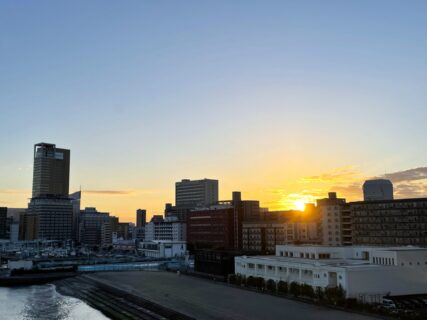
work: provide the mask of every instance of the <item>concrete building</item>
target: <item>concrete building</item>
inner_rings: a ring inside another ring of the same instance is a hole
[[[182,181],[176,182],[175,187],[175,203],[176,207],[181,208],[187,208],[206,207],[218,203],[218,180],[209,179],[195,180],[183,179]]]
[[[341,198],[337,198],[336,192],[330,192],[328,198],[317,200],[317,208],[316,208],[319,218],[319,224],[322,244],[331,246],[342,245],[351,245],[352,229],[351,224],[350,211],[345,199]]]
[[[278,221],[254,221],[244,222],[242,227],[243,231],[242,238],[243,245],[242,249],[246,251],[251,251],[266,254],[271,254],[275,252],[276,245],[292,244],[297,243],[308,243],[315,244],[319,243],[318,225],[315,221],[304,221],[298,218],[280,222]]]
[[[363,189],[364,201],[376,201],[389,200],[393,200],[393,185],[390,180],[380,179],[376,179],[374,180],[368,180],[364,182]]]
[[[79,191],[73,193],[69,195],[73,208],[73,227],[72,225],[73,240],[78,240],[79,238],[79,226],[80,222],[81,202],[81,191]]]
[[[10,225],[10,229],[9,238],[11,242],[18,242],[19,240],[19,223],[11,223]]]
[[[28,240],[33,240],[37,239],[44,240],[66,240],[73,239],[73,206],[69,198],[51,197],[44,197],[42,198],[32,198],[28,206],[27,221],[28,224],[26,238]]]
[[[85,210],[82,210],[80,215],[79,240],[82,244],[95,247],[96,246],[106,246],[112,244],[111,223],[109,213],[99,212],[94,208],[85,208]]]
[[[47,196],[51,196],[68,197],[69,193],[70,152],[70,150],[57,148],[55,144],[39,143],[34,146],[34,159],[33,180],[32,197],[37,198]]]
[[[187,226],[187,243],[195,249],[220,249],[224,250],[235,249],[239,249],[240,245],[235,236],[236,229],[235,224],[242,224],[239,218],[235,219],[235,211],[233,205],[229,204],[219,204],[221,205],[212,206],[208,208],[195,210],[188,213]]]
[[[138,209],[136,212],[136,227],[139,228],[144,227],[146,223],[146,210],[144,209]]]
[[[6,239],[7,237],[7,213],[8,209],[5,207],[0,207],[0,239]]]
[[[346,298],[354,298],[366,302],[381,302],[383,295],[399,295],[422,294],[427,293],[427,248],[403,247],[339,247],[278,245],[274,256],[241,256],[235,258],[235,273],[247,277],[260,277],[277,282],[282,281],[289,283],[293,282],[310,285],[315,289],[319,288],[323,289],[341,286],[345,290]]]
[[[418,198],[416,199],[406,199],[378,201],[354,202],[350,203],[350,208],[352,217],[353,231],[353,243],[359,245],[414,245],[427,246],[427,198]]]
[[[161,216],[153,216],[152,220],[146,224],[144,229],[145,233],[144,241],[164,240],[171,241],[186,241],[186,223],[181,222],[174,218],[167,218],[165,219]]]
[[[139,248],[138,251],[142,253],[145,257],[158,258],[165,258],[184,257],[187,250],[185,241],[158,240],[154,240],[152,241],[145,241],[139,244]]]

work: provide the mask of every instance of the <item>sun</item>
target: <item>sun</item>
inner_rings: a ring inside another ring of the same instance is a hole
[[[304,211],[305,207],[305,203],[306,204],[304,200],[300,199],[299,200],[295,200],[293,204],[295,210],[297,210]]]

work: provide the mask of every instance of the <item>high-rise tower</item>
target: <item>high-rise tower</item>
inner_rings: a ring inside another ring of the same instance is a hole
[[[34,198],[48,196],[57,196],[68,197],[69,191],[70,156],[70,150],[57,148],[55,144],[39,143],[34,146],[34,157],[33,182],[32,197]]]

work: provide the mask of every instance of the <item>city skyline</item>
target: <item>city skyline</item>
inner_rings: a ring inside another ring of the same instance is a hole
[[[427,167],[423,167],[411,169],[375,176],[368,177],[363,175],[353,167],[348,167],[317,175],[304,177],[299,180],[298,184],[307,188],[299,193],[288,193],[284,195],[282,190],[275,190],[277,195],[278,201],[272,202],[261,200],[261,207],[266,207],[272,210],[303,210],[306,203],[315,203],[316,200],[325,198],[328,192],[339,192],[339,196],[349,201],[357,201],[363,199],[363,190],[362,185],[366,180],[378,178],[385,178],[390,180],[395,183],[395,194],[397,199],[402,198],[417,198],[424,197],[427,192],[427,186],[422,182],[427,179]],[[129,207],[135,202],[123,204],[122,208],[130,208],[127,210],[115,211],[108,207],[108,203],[118,197],[124,198],[134,195],[143,198],[143,195],[138,195],[137,191],[129,190],[125,192],[121,190],[86,190],[82,189],[82,207],[96,207],[109,212],[127,221],[136,222],[136,218],[135,213],[138,207]],[[169,201],[164,200],[162,203],[157,203],[154,208],[147,206],[141,206],[149,209],[147,211],[149,218],[156,214],[163,214],[165,203],[175,203],[173,200]],[[0,190],[3,195],[8,194],[22,195],[27,191],[11,190]],[[225,195],[218,200],[229,200],[231,191],[226,196],[224,191],[219,187],[219,195]],[[25,207],[29,202],[17,202],[16,204],[9,207]],[[186,177],[171,184],[181,183]],[[229,190],[241,190],[242,188],[237,187]],[[309,186],[320,186],[323,188],[314,188]],[[173,198],[174,192],[173,186],[171,190]],[[97,195],[101,195],[100,199],[97,199]],[[249,196],[245,199],[252,199]],[[0,200],[0,203],[7,203]],[[218,185],[221,186],[221,180]],[[31,188],[28,192],[31,194]],[[25,201],[24,198],[19,201]]]
[[[426,65],[427,45],[426,2],[368,1],[347,2],[333,1],[269,2],[217,1],[207,4],[190,1],[160,4],[129,0],[126,6],[113,2],[75,1],[71,4],[40,0],[26,5],[5,1],[0,6],[0,58],[2,62],[0,80],[0,107],[3,123],[0,127],[0,206],[26,207],[31,196],[32,163],[31,146],[40,141],[52,142],[71,150],[70,192],[83,189],[82,206],[95,206],[128,221],[135,221],[135,209],[146,208],[148,216],[163,212],[164,203],[174,201],[174,182],[185,178],[194,179],[211,178],[220,180],[219,199],[228,199],[232,191],[241,190],[244,199],[259,199],[262,206],[272,209],[301,208],[302,203],[325,197],[330,190],[351,201],[362,199],[362,184],[365,179],[376,177],[390,178],[396,187],[396,198],[425,196],[427,192],[427,152],[422,139],[427,133],[424,121],[427,115]]]

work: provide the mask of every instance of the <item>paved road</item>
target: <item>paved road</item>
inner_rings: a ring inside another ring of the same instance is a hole
[[[89,277],[140,296],[145,299],[201,320],[223,319],[246,320],[254,319],[271,320],[277,319],[298,320],[371,320],[376,318],[349,313],[286,299],[226,286],[209,281],[188,276],[180,276],[173,273],[148,271],[132,271],[130,272],[108,272],[91,275]]]

